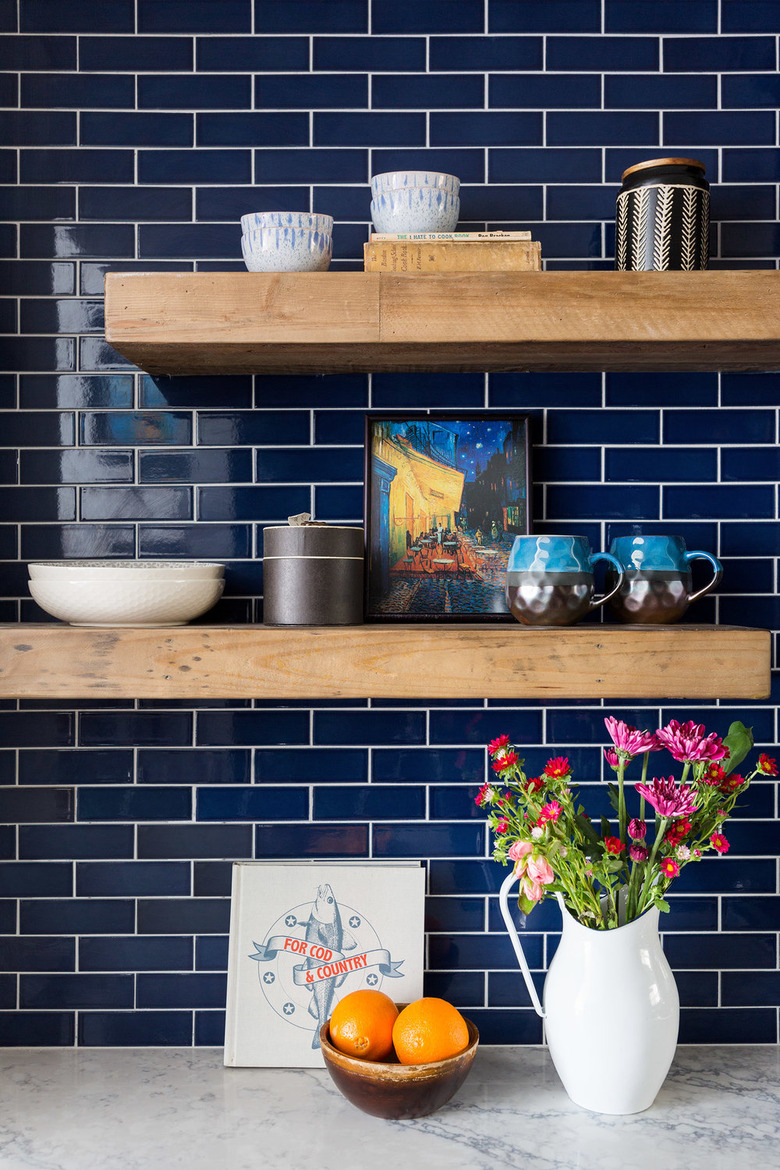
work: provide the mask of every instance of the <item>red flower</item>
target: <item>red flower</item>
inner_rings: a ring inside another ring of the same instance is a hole
[[[571,772],[571,768],[567,757],[555,757],[548,760],[544,770],[544,775],[552,779],[562,779],[568,776]]]
[[[502,748],[506,747],[511,743],[509,735],[501,735],[490,742],[488,746],[489,751],[492,755],[497,752]]]
[[[493,770],[497,772],[501,772],[506,769],[515,765],[520,761],[515,751],[509,751],[502,751],[500,755],[493,761],[492,766]]]
[[[525,790],[530,793],[536,792],[541,790],[545,787],[543,780],[540,778],[532,778],[527,780],[525,786]]]
[[[719,833],[713,833],[709,840],[715,850],[720,854],[725,854],[729,848],[729,843],[725,837]]]
[[[700,782],[711,786],[719,785],[725,780],[725,774],[721,765],[716,762],[711,762],[704,770],[700,778]]]
[[[604,838],[604,845],[607,852],[615,855],[619,855],[623,852],[625,847],[619,838],[612,836]]]
[[[509,825],[509,821],[505,818],[501,818],[496,824],[495,829],[496,833],[501,834],[506,833]]]
[[[660,867],[661,873],[668,878],[673,878],[679,875],[679,866],[671,857],[667,857],[661,862]]]
[[[686,818],[680,818],[669,828],[664,838],[665,842],[673,846],[678,845],[690,831],[692,826],[690,820]]]
[[[770,757],[765,754],[761,754],[759,760],[758,767],[759,771],[766,775],[777,776],[778,774],[778,765],[776,760]]]
[[[485,782],[475,798],[475,803],[479,806],[491,802],[495,794],[489,783]]]
[[[729,794],[735,792],[745,784],[745,779],[741,776],[737,774],[733,774],[724,778],[719,787],[721,792],[725,794]]]

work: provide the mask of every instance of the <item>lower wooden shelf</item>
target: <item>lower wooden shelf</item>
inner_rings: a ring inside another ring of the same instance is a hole
[[[96,628],[50,625],[0,625],[0,698],[38,699],[131,698],[176,699],[241,698],[286,699],[369,698],[494,698],[727,699],[766,698],[770,692],[770,631],[743,627],[690,625],[644,626],[585,625],[566,628],[528,628],[517,625],[369,625],[350,627],[185,626],[158,629]]]

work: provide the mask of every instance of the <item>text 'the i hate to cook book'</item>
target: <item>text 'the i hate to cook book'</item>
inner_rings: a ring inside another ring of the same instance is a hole
[[[333,862],[279,862],[234,862],[230,928],[224,1062],[228,1066],[322,1068],[319,1031],[340,999],[354,990],[379,989],[396,1002],[410,1003],[423,995],[423,961],[425,870],[419,861]]]

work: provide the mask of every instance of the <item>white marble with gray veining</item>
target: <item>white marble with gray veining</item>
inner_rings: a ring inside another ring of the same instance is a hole
[[[389,1123],[360,1113],[340,1096],[324,1070],[224,1069],[220,1049],[0,1049],[0,1170],[242,1170],[364,1170],[436,1168],[471,1170],[504,1167],[546,1170],[776,1170],[780,1167],[780,1049],[774,1046],[692,1046],[679,1048],[670,1075],[654,1106],[645,1113],[626,1117],[601,1116],[580,1110],[567,1099],[544,1048],[482,1048],[469,1078],[453,1101],[433,1116],[415,1121]]]

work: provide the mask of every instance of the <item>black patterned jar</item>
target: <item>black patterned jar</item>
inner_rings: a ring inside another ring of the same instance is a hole
[[[627,169],[622,175],[623,185],[617,199],[616,214],[615,269],[632,271],[667,270],[702,270],[708,267],[709,229],[709,186],[704,177],[705,165],[699,161],[683,158],[661,158],[639,163]]]

